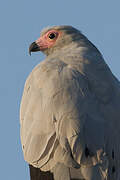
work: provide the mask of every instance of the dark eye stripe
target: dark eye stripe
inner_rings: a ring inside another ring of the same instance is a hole
[[[50,35],[49,33],[49,38],[52,39],[53,39],[57,36],[56,35],[55,33],[51,33]]]

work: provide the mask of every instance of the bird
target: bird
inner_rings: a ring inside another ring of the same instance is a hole
[[[20,134],[23,153],[25,161],[29,164],[31,180],[113,180],[120,180],[120,108],[120,82],[113,74],[111,70],[105,61],[102,54],[94,44],[79,30],[69,25],[56,26],[48,27],[42,30],[39,38],[32,43],[29,47],[29,53],[40,51],[44,53],[46,56],[45,60],[41,61],[32,71],[26,80],[22,97],[20,108]]]

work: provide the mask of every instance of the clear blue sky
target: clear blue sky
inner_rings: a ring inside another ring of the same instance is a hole
[[[120,79],[120,9],[120,1],[108,0],[91,0],[53,0],[52,1],[46,0],[5,0],[1,0],[0,5],[0,75],[0,143],[0,180],[29,180],[29,175],[28,166],[24,161],[21,148],[19,132],[20,127],[19,124],[19,107],[25,80],[28,75],[36,64],[45,58],[41,53],[35,53],[30,57],[28,54],[28,50],[29,44],[39,37],[40,31],[44,27],[52,25],[72,25],[81,30],[99,49],[102,53],[107,63],[111,68],[113,73]]]

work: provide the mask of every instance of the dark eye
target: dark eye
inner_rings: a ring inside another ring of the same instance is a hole
[[[49,36],[50,39],[54,39],[56,36],[56,34],[54,33],[50,33]]]

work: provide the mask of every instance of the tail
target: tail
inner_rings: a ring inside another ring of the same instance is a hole
[[[40,170],[39,168],[36,168],[29,164],[30,176],[30,180],[54,180],[53,175],[50,171],[45,172]]]

